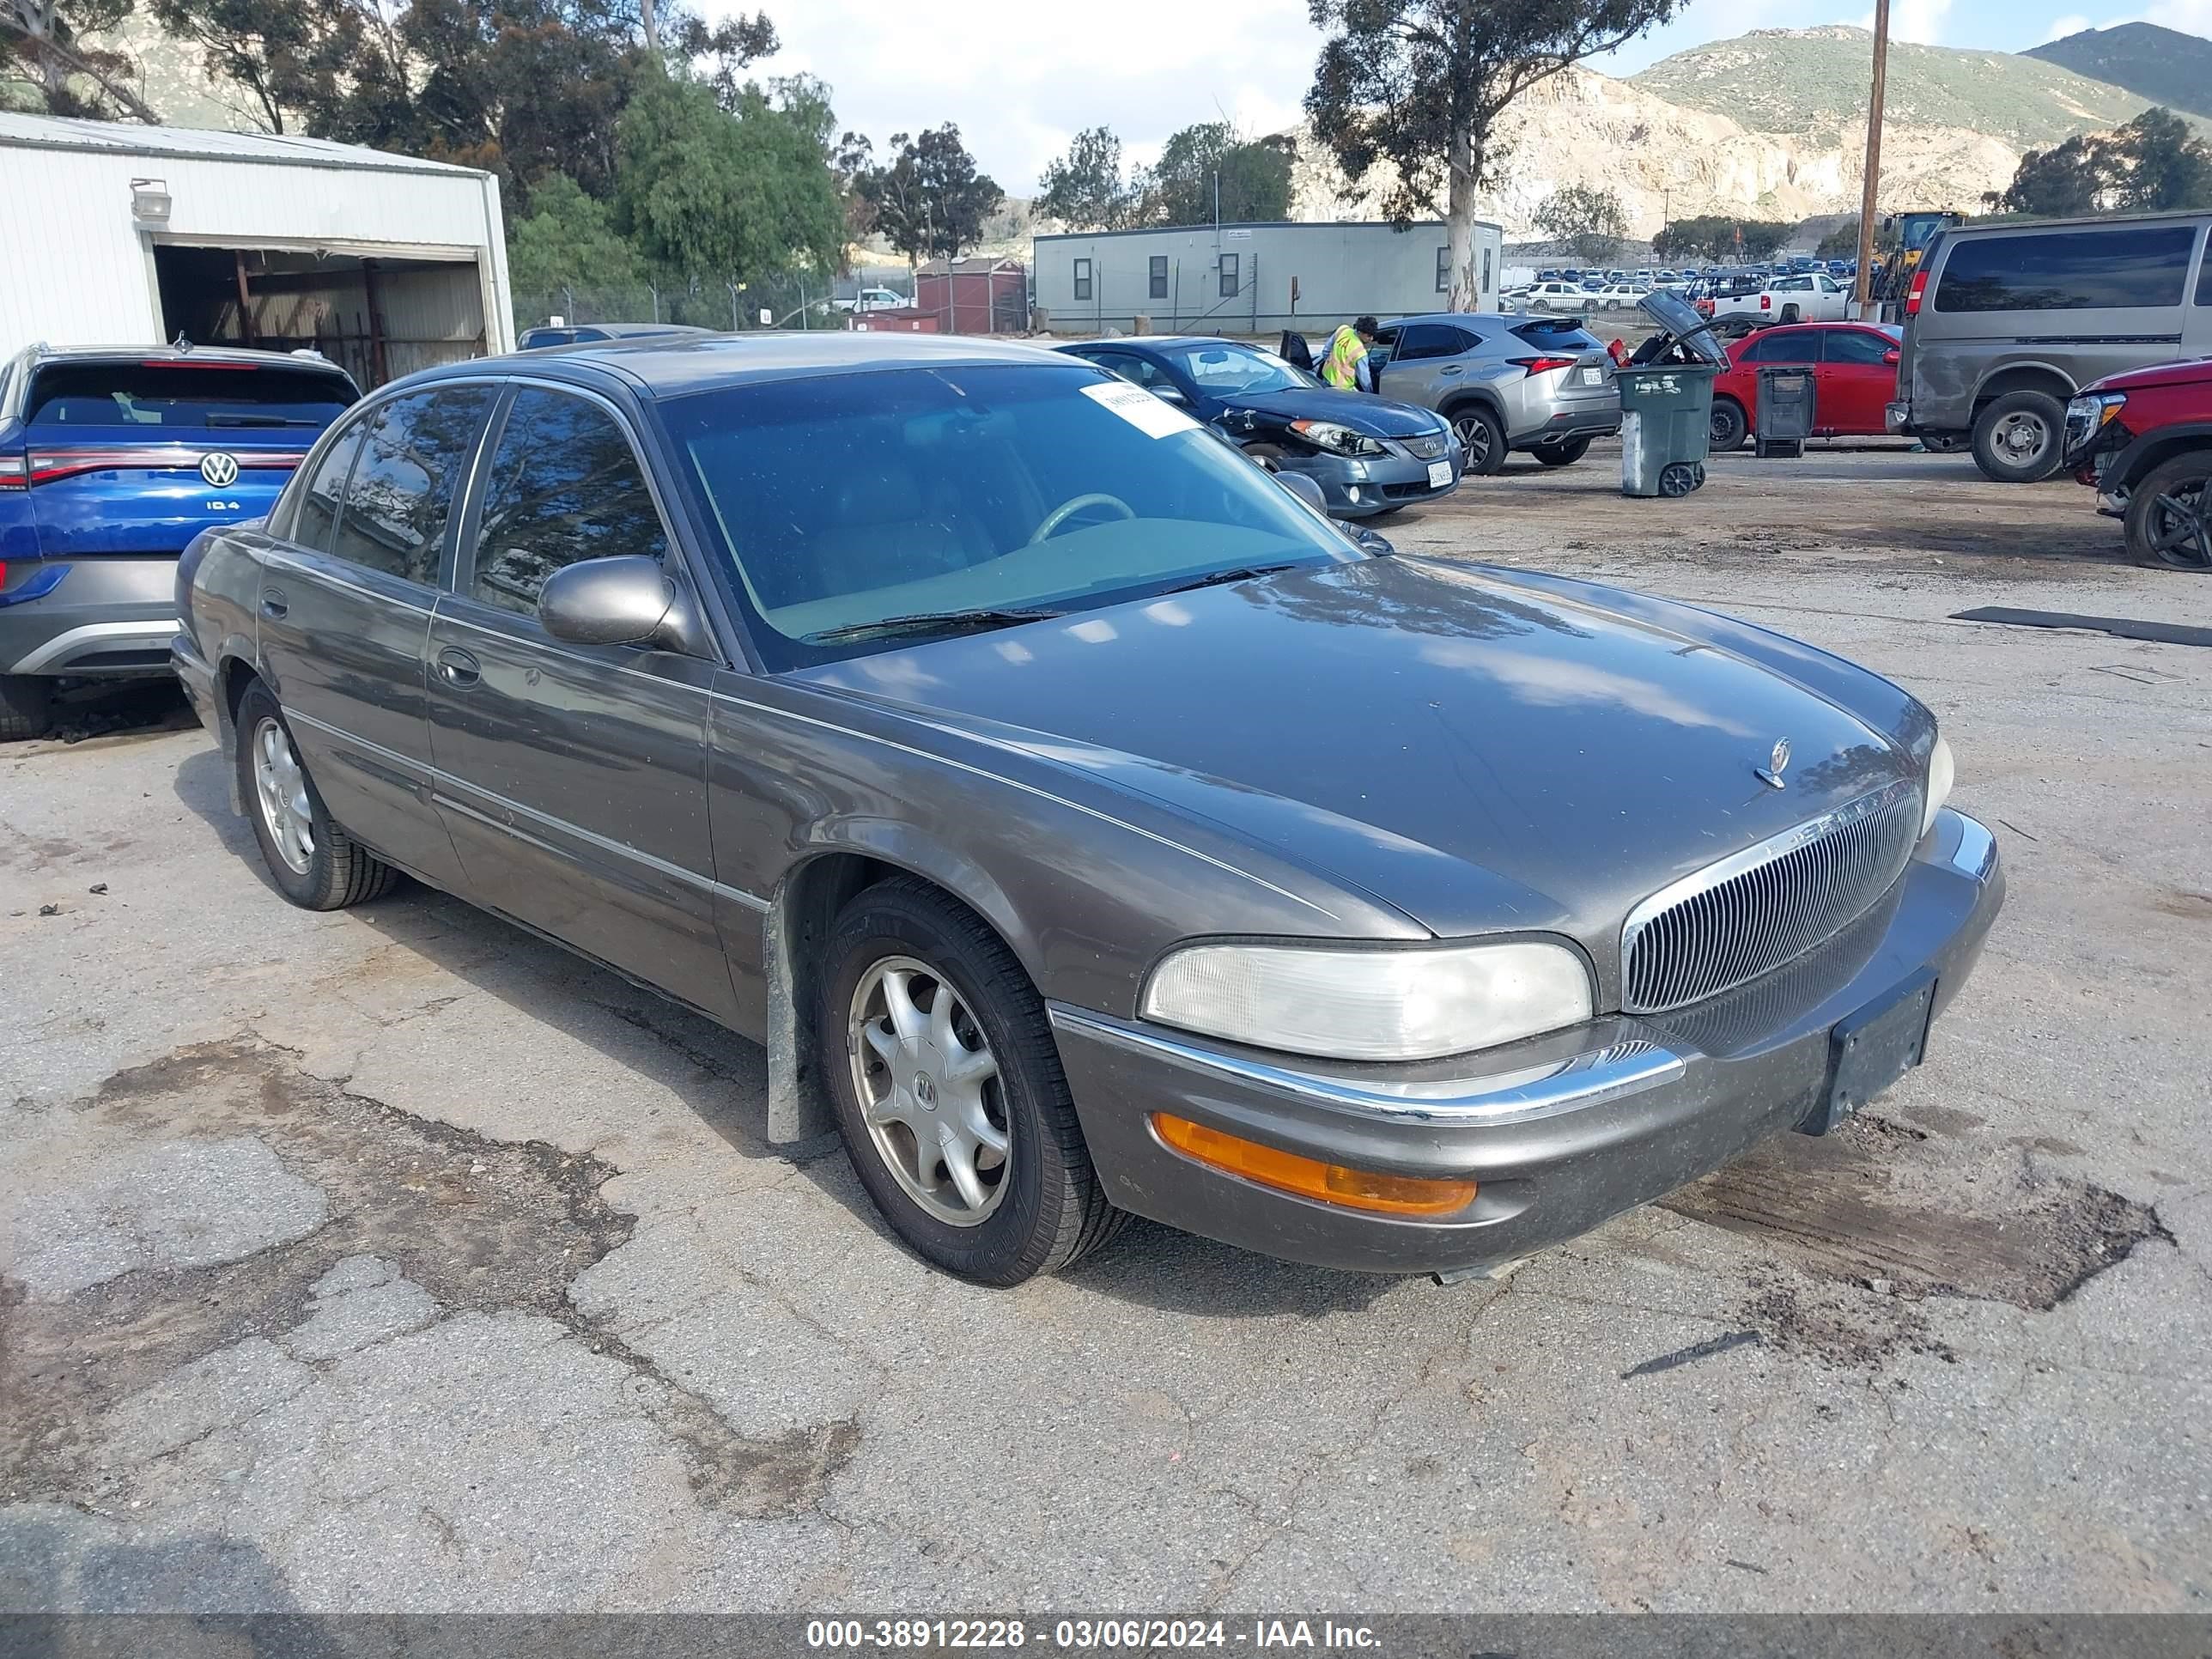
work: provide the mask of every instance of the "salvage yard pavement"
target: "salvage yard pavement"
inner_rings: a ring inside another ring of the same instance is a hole
[[[1063,1278],[988,1292],[926,1269],[890,1239],[832,1142],[768,1147],[758,1049],[526,935],[419,887],[340,915],[295,911],[270,892],[203,734],[142,727],[0,756],[0,1605],[20,1609],[1201,1609],[2200,1610],[2212,1580],[2212,1152],[2204,1132],[2212,921],[2212,654],[2186,645],[1952,620],[1974,606],[2212,623],[2212,580],[2132,568],[2081,488],[1984,484],[1965,458],[1819,447],[1796,462],[1717,458],[1708,488],[1684,501],[1622,500],[1613,445],[1572,469],[1513,468],[1382,526],[1404,552],[1557,569],[1687,599],[1801,635],[1895,677],[1936,708],[1958,757],[1957,802],[1997,833],[2012,886],[1981,965],[1916,1071],[1830,1139],[1789,1138],[1498,1281],[1455,1286],[1309,1271],[1142,1224]]]

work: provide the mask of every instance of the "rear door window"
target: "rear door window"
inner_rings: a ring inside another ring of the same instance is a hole
[[[1740,362],[1761,363],[1813,363],[1820,361],[1820,351],[1818,331],[1795,331],[1785,333],[1769,333],[1753,340],[1736,360]]]
[[[578,561],[618,556],[644,556],[665,562],[668,546],[657,508],[636,454],[622,427],[603,407],[580,397],[526,386],[517,392],[504,422],[490,468],[473,563],[471,595],[482,602],[522,614],[533,614],[545,577]]]
[[[1405,325],[1392,356],[1392,361],[1405,362],[1454,356],[1462,349],[1462,337],[1456,329],[1440,325],[1418,324]]]
[[[350,381],[334,371],[284,364],[102,362],[54,362],[40,368],[31,385],[25,415],[27,424],[44,428],[81,427],[169,428],[323,428],[357,398]]]
[[[2202,307],[2212,307],[2212,246],[2208,247],[2202,266],[2195,298],[2196,306]],[[4,406],[4,398],[0,398],[0,406]]]
[[[350,474],[367,429],[367,419],[356,419],[324,452],[311,474],[295,483],[295,501],[291,509],[289,539],[303,546],[328,552]]]
[[[344,494],[344,507],[328,550],[336,557],[429,586],[439,581],[447,526],[460,480],[494,394],[489,386],[466,386],[398,398],[381,406],[368,421],[364,442]]]
[[[1932,308],[1948,313],[2176,307],[2181,304],[2197,231],[2192,225],[2133,227],[1966,238],[1954,243],[1936,281]]]

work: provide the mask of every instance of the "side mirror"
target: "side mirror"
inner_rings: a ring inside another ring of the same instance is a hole
[[[665,574],[659,562],[638,555],[582,561],[558,569],[544,579],[538,599],[539,620],[551,637],[574,643],[596,645],[635,644],[693,656],[707,656],[706,631],[694,601],[683,587]]]
[[[1378,532],[1362,526],[1349,527],[1350,537],[1365,551],[1374,556],[1395,556],[1395,550],[1394,544]]]
[[[1162,382],[1147,387],[1158,398],[1171,404],[1181,405],[1187,404],[1188,400],[1184,393],[1173,385]]]
[[[1283,489],[1298,499],[1315,513],[1326,516],[1327,509],[1326,497],[1320,485],[1313,478],[1301,472],[1279,471],[1274,473],[1275,480]]]
[[[1897,348],[1891,348],[1885,352],[1882,360],[1885,365],[1896,366],[1901,362],[1901,350]]]

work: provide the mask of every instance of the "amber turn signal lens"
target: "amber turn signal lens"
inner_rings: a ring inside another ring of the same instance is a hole
[[[1465,1209],[1477,1195],[1477,1183],[1471,1180],[1410,1177],[1335,1165],[1271,1147],[1173,1115],[1153,1113],[1150,1122],[1163,1142],[1200,1163],[1268,1187],[1335,1206],[1398,1215],[1442,1216]]]

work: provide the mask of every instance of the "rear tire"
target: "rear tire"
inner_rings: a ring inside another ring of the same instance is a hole
[[[21,675],[0,675],[0,741],[24,741],[46,736],[52,727],[52,681],[41,677]]]
[[[1729,453],[1740,448],[1748,434],[1749,426],[1745,409],[1734,398],[1723,396],[1713,400],[1709,423],[1709,449],[1715,453]]]
[[[1546,467],[1558,468],[1573,465],[1583,458],[1590,445],[1589,438],[1583,437],[1559,444],[1538,448],[1533,452],[1536,459]]]
[[[2125,520],[2125,544],[2136,562],[2154,568],[2212,574],[2212,447],[2190,452],[2166,461],[2142,478],[2131,489]]]
[[[2043,392],[2019,391],[1996,398],[1978,415],[1972,434],[1974,459],[1986,477],[2002,483],[2035,483],[2052,476],[2063,463],[2063,406],[2058,399]]]
[[[1501,422],[1484,406],[1470,404],[1455,410],[1447,416],[1467,457],[1462,475],[1493,476],[1502,470],[1507,452],[1507,438]]]
[[[939,1267],[977,1283],[1003,1287],[1063,1269],[1119,1232],[1127,1217],[1108,1201],[1087,1152],[1042,1000],[1014,954],[981,920],[936,889],[910,878],[895,878],[859,893],[839,915],[823,954],[816,1033],[823,1071],[854,1172],[884,1218],[908,1247]]]
[[[301,761],[274,696],[258,679],[241,696],[234,722],[240,790],[266,865],[276,885],[288,900],[301,908],[321,911],[346,908],[380,896],[396,883],[398,872],[354,841],[334,822]]]

